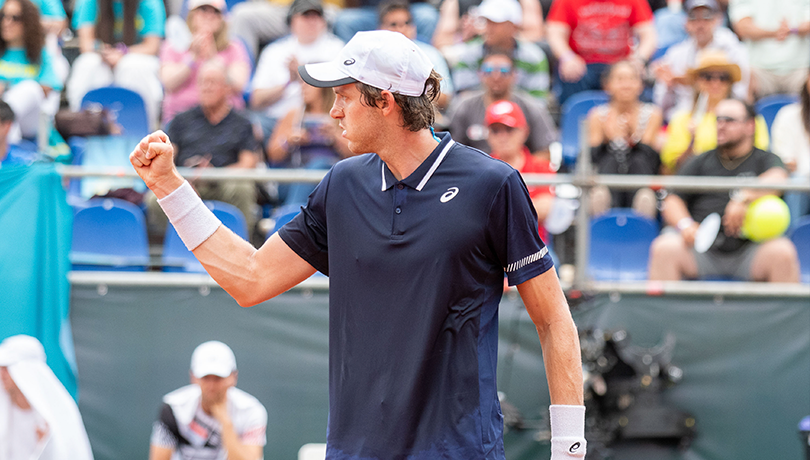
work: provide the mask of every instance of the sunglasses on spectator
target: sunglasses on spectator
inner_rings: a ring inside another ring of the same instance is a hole
[[[730,82],[731,78],[729,74],[725,73],[720,73],[704,72],[699,74],[699,78],[703,80],[708,81],[717,80],[723,82]]]
[[[512,67],[504,65],[505,66],[494,66],[487,64],[483,64],[480,71],[486,75],[490,75],[496,72],[500,74],[508,74],[512,72]]]
[[[737,123],[747,121],[744,119],[738,119],[728,116],[717,116],[716,119],[718,124],[723,123]]]
[[[7,19],[12,22],[22,22],[23,18],[22,15],[13,15],[2,13],[0,13],[0,21]]]
[[[195,9],[206,13],[213,14],[221,14],[221,11],[214,7],[210,5],[203,5]]]
[[[688,16],[688,20],[691,21],[697,21],[701,20],[708,21],[714,19],[715,16],[713,12],[709,11],[708,11],[701,14],[693,13],[689,13]]]
[[[391,22],[387,24],[388,29],[389,28],[398,28],[408,26],[412,24],[412,20],[406,20],[408,21],[400,22]]]
[[[497,123],[490,126],[489,129],[492,133],[498,135],[504,133],[512,133],[516,128],[511,127],[498,123]]]

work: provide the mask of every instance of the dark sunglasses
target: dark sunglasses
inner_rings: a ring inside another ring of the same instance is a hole
[[[516,128],[511,127],[500,123],[495,123],[488,127],[493,134],[512,133]]]
[[[745,119],[738,119],[728,116],[717,116],[716,119],[718,124],[721,123],[734,123],[743,122],[747,120]]]
[[[699,78],[703,80],[708,81],[717,80],[723,82],[731,82],[731,76],[726,73],[722,73],[704,72],[699,74]]]
[[[0,21],[7,19],[13,22],[22,22],[23,18],[22,15],[11,15],[3,13],[0,13]]]
[[[481,72],[486,75],[490,75],[496,72],[502,74],[508,74],[512,72],[512,67],[504,65],[505,66],[500,66],[496,67],[488,64],[481,65]]]

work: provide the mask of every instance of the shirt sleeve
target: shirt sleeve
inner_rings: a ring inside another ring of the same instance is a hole
[[[150,445],[168,449],[176,449],[179,443],[179,439],[177,434],[177,423],[170,406],[163,403],[158,420],[153,423],[152,432],[150,438]]]
[[[632,5],[633,9],[632,13],[630,17],[630,25],[633,26],[646,22],[653,20],[653,16],[651,8],[649,4],[646,0],[635,0],[634,4]]]
[[[558,22],[568,24],[572,29],[575,25],[574,15],[570,6],[570,1],[564,0],[558,0],[551,3],[551,7],[546,20],[548,22]]]
[[[744,18],[749,17],[754,18],[754,6],[752,0],[731,0],[729,3],[728,10],[729,18],[732,24],[737,22]]]
[[[323,274],[328,276],[328,248],[326,210],[326,201],[330,180],[335,168],[333,167],[316,187],[310,196],[306,205],[297,216],[279,230],[279,236],[294,252]]]
[[[761,115],[757,115],[755,119],[755,128],[754,143],[756,148],[763,150],[768,150],[770,143],[770,138],[766,121]]]
[[[251,409],[245,420],[245,429],[240,435],[240,440],[247,445],[257,445],[262,446],[266,445],[266,436],[267,414],[266,410],[263,406],[259,405]]]
[[[253,129],[251,124],[248,119],[243,117],[244,121],[241,125],[240,132],[240,152],[244,150],[248,150],[256,153],[260,153],[261,149],[259,144],[256,138],[253,134]]]
[[[674,168],[678,159],[687,149],[692,137],[688,129],[688,124],[690,120],[690,114],[687,112],[681,112],[672,117],[667,128],[667,132],[666,141],[661,151],[661,159],[663,164],[669,168]]]
[[[94,26],[96,21],[97,9],[97,4],[96,0],[77,0],[74,9],[72,20],[72,27],[76,30],[88,26]]]
[[[144,24],[136,24],[136,27],[139,31],[140,36],[156,36],[163,37],[165,33],[166,14],[163,2],[159,0],[140,0],[138,11],[140,18]]]
[[[39,5],[41,9],[42,16],[49,19],[66,19],[66,13],[63,6],[61,2],[57,0],[42,0]]]
[[[286,69],[285,61],[288,53],[283,53],[281,43],[274,43],[265,48],[260,55],[253,78],[251,86],[252,90],[259,89],[265,89],[284,84],[289,80],[289,73]]]
[[[539,102],[527,101],[525,113],[528,124],[532,127],[528,141],[528,146],[532,152],[548,149],[551,143],[555,141],[557,136],[556,130],[548,110]]]
[[[487,226],[487,235],[493,246],[496,256],[503,266],[510,286],[518,285],[543,273],[554,266],[547,248],[538,233],[538,219],[526,186],[518,172],[514,171],[505,180],[493,201]]]
[[[61,91],[63,87],[62,81],[57,76],[53,67],[51,54],[47,50],[43,48],[41,54],[40,72],[37,80],[41,85],[49,87],[56,91]]]

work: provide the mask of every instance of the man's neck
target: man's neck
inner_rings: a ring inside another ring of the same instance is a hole
[[[736,145],[725,147],[718,147],[718,153],[721,159],[731,161],[739,160],[747,157],[753,152],[754,146],[752,142],[741,142]]]
[[[229,114],[231,109],[230,104],[225,103],[216,106],[210,107],[201,106],[202,111],[207,120],[213,125],[217,124],[221,121]]]
[[[485,107],[487,107],[496,101],[503,100],[512,100],[512,93],[511,89],[507,89],[507,90],[501,93],[494,93],[488,90],[484,94],[484,103]]]
[[[377,152],[378,156],[384,161],[397,180],[401,180],[411,175],[433,151],[438,144],[429,129],[424,129],[417,132],[413,132],[406,130],[398,129],[394,135],[386,136],[384,142],[385,148]]]

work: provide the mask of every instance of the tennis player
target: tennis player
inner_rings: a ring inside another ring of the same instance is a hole
[[[257,250],[221,224],[173,167],[171,141],[160,131],[147,136],[130,156],[132,164],[150,188],[185,243],[214,279],[243,306],[251,306],[283,293],[319,270],[330,277],[330,335],[328,459],[488,459],[504,459],[503,422],[496,391],[497,321],[504,277],[517,287],[539,334],[550,391],[553,459],[584,458],[586,449],[580,351],[577,333],[548,252],[537,231],[537,217],[520,174],[505,163],[453,141],[449,133],[433,134],[433,101],[439,94],[440,78],[425,55],[405,36],[388,30],[357,33],[333,61],[299,67],[301,78],[313,86],[334,88],[336,99],[330,115],[337,119],[355,157],[338,162],[318,185],[300,214]]]

